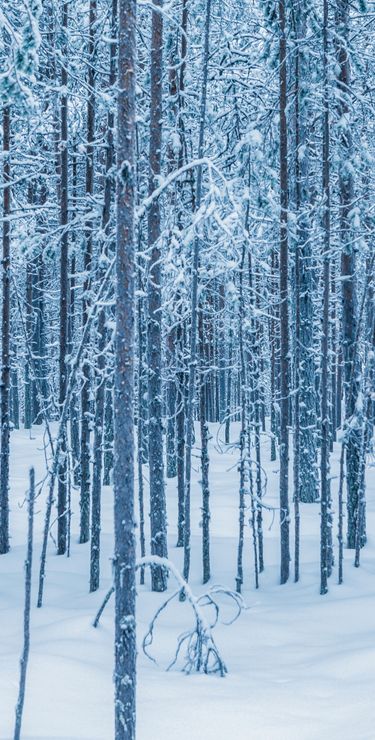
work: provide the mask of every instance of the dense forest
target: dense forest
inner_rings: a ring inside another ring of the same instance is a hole
[[[374,179],[375,3],[363,0],[2,0],[0,7],[1,185],[0,594],[5,593],[3,635],[14,635],[16,661],[3,680],[18,686],[5,699],[9,725],[0,734],[9,738],[16,708],[14,738],[72,738],[71,730],[36,729],[28,696],[39,674],[32,666],[34,625],[37,655],[45,624],[56,627],[67,603],[95,618],[94,642],[107,629],[112,650],[106,671],[114,686],[114,727],[86,729],[86,707],[73,738],[135,740],[136,733],[136,664],[158,640],[159,625],[172,614],[178,637],[164,625],[162,642],[174,656],[170,667],[193,675],[228,672],[213,629],[236,618],[226,634],[241,634],[242,651],[252,650],[252,606],[262,592],[276,620],[280,603],[302,605],[307,582],[310,589],[304,620],[323,621],[322,603],[332,608],[332,630],[341,617],[359,629],[360,597],[374,573],[371,467],[375,416]],[[241,729],[237,737],[267,740],[373,738],[372,724],[358,729],[293,729],[281,718],[278,729]],[[153,737],[169,740],[179,732],[178,710],[187,684],[179,684],[175,720]],[[339,585],[352,600],[351,617],[343,613]],[[65,659],[63,647],[47,670],[60,672]],[[75,712],[71,697],[60,697],[59,712]],[[235,693],[219,694],[230,714]],[[198,723],[190,738],[211,738]],[[257,631],[257,661],[262,661],[262,630]],[[141,700],[145,712],[155,712],[152,698]],[[93,630],[88,617],[78,641]],[[138,611],[147,627],[138,635]],[[138,737],[151,737],[152,723]],[[27,731],[21,732],[25,704]]]

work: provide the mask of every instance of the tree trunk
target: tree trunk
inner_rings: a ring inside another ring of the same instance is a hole
[[[351,215],[354,199],[354,183],[353,170],[350,165],[353,155],[353,145],[350,118],[350,104],[351,74],[348,48],[349,40],[349,0],[336,0],[336,54],[339,71],[337,82],[339,95],[340,137],[339,189],[340,193],[340,223],[342,295],[342,322],[346,424],[351,426],[347,428],[346,454],[347,476],[347,546],[354,549],[356,540],[356,524],[358,513],[361,481],[360,480],[360,466],[361,432],[357,425],[350,423],[355,411],[359,388],[358,381],[357,324],[357,298],[355,250],[351,226]],[[362,546],[365,540],[364,530],[361,535]]]
[[[321,473],[321,547],[320,554],[321,564],[320,568],[321,574],[320,592],[323,596],[328,590],[327,580],[329,571],[328,564],[329,554],[328,550],[329,538],[328,534],[330,497],[329,458],[330,443],[328,397],[329,363],[329,309],[330,287],[330,172],[330,136],[328,74],[328,0],[323,1],[323,89],[324,99],[322,163],[324,208],[323,219],[324,240],[323,245],[324,252],[323,261],[323,304],[321,378],[321,457],[320,465]]]
[[[9,223],[11,190],[10,181],[10,107],[6,105],[3,109],[3,180],[4,184],[3,195],[2,281],[2,339],[0,403],[1,423],[0,481],[0,554],[6,554],[9,549],[9,464],[10,430],[9,407],[10,383],[10,255],[10,221]]]
[[[186,421],[186,453],[185,476],[184,523],[184,564],[183,571],[184,579],[188,581],[190,570],[190,539],[191,535],[190,526],[191,467],[191,462],[194,431],[194,416],[195,382],[197,357],[198,283],[199,249],[200,243],[199,236],[195,235],[193,250],[192,278],[191,317],[189,370]],[[207,0],[206,5],[204,40],[203,67],[200,112],[200,125],[199,129],[198,158],[202,158],[204,141],[206,110],[209,50],[209,41],[211,14],[211,0]],[[200,208],[202,196],[202,166],[197,167],[196,202],[196,209]]]
[[[115,545],[113,562],[115,590],[115,740],[135,740],[136,639],[135,605],[136,591],[135,571],[134,498],[134,330],[135,276],[136,268],[134,234],[135,179],[135,129],[136,125],[135,90],[136,44],[136,0],[119,0],[118,51],[118,105],[117,128],[117,161],[119,175],[117,181],[116,316],[115,369],[115,394],[114,507]]]
[[[307,129],[310,116],[309,76],[311,69],[306,57],[308,53],[301,45],[306,35],[306,19],[307,9],[305,0],[299,0],[296,5],[297,59],[298,69],[297,90],[296,90],[298,114],[297,122],[298,126],[296,148],[296,197],[298,201],[297,208],[297,238],[299,281],[297,301],[299,314],[298,341],[299,366],[297,370],[298,376],[298,417],[299,435],[298,454],[299,477],[298,484],[300,501],[309,503],[316,501],[318,496],[317,483],[316,421],[315,364],[314,331],[312,294],[313,290],[313,264],[310,231],[309,163]]]
[[[70,421],[70,441],[71,455],[73,470],[73,480],[76,487],[80,486],[80,430],[79,419],[78,392],[74,390],[71,398],[69,415]],[[69,317],[69,355],[73,354],[76,317],[76,242],[75,233],[73,230],[70,266],[70,294]],[[76,145],[73,143],[72,172],[72,220],[74,221],[76,216],[77,202],[77,154]]]
[[[199,409],[200,425],[201,447],[201,476],[202,498],[202,563],[203,577],[202,581],[205,585],[210,579],[210,502],[209,475],[209,457],[208,448],[209,432],[207,420],[206,401],[206,395],[205,391],[207,366],[205,363],[204,342],[204,328],[203,305],[202,306],[199,318],[200,350],[200,405]]]
[[[100,543],[101,521],[101,495],[103,460],[103,448],[104,424],[106,376],[106,357],[105,352],[107,336],[106,325],[106,311],[104,306],[99,309],[97,328],[97,372],[95,398],[94,442],[93,478],[92,485],[91,536],[90,577],[90,592],[99,589],[100,575]],[[113,164],[113,142],[114,112],[110,110],[107,117],[106,155],[104,197],[104,203],[102,216],[101,229],[104,239],[108,239],[111,199],[113,184],[112,168]],[[110,51],[110,66],[109,85],[112,90],[116,80],[116,43],[112,41]],[[115,40],[117,18],[117,0],[112,0],[111,36]],[[105,274],[105,263],[102,259],[98,273],[98,282],[101,283]]]
[[[148,308],[149,314],[148,337],[148,357],[149,447],[151,543],[151,554],[167,558],[166,508],[164,478],[163,439],[162,367],[162,294],[161,281],[162,277],[161,262],[160,234],[161,230],[159,200],[155,198],[148,212],[148,244],[151,256],[149,268],[148,287]],[[153,10],[152,16],[151,64],[150,150],[149,155],[149,195],[157,187],[161,169],[162,131],[162,88],[163,66],[163,17],[161,12]],[[167,571],[160,566],[152,566],[152,590],[163,591],[167,588]],[[157,3],[161,6],[161,0]]]
[[[90,412],[90,406],[91,376],[90,367],[87,357],[83,364],[83,382],[81,392],[81,460],[80,471],[81,475],[80,508],[80,544],[89,541],[90,523],[90,433],[91,429]],[[95,126],[95,73],[94,69],[95,59],[96,0],[90,0],[89,9],[88,52],[88,71],[87,80],[88,88],[87,111],[87,139],[86,162],[86,196],[87,202],[86,207],[89,213],[92,209],[92,200],[94,192],[94,148]],[[86,221],[85,229],[84,276],[82,304],[82,329],[86,325],[88,317],[89,299],[89,291],[91,283],[91,276],[93,240],[93,221],[90,219]]]
[[[62,231],[61,240],[60,265],[60,335],[59,358],[59,398],[60,414],[66,397],[68,368],[66,362],[68,339],[68,306],[69,290],[68,267],[68,109],[67,86],[67,68],[66,37],[68,26],[68,2],[64,2],[62,10],[62,27],[63,37],[61,53],[62,58],[61,73],[61,84],[62,88],[60,114],[61,118],[60,167],[60,223]],[[66,553],[67,527],[67,452],[66,429],[62,446],[59,468],[58,487],[58,523],[57,548],[58,554]]]
[[[287,132],[287,64],[286,60],[287,52],[286,33],[285,0],[279,0],[279,68],[280,104],[280,248],[280,408],[281,412],[280,425],[280,530],[281,544],[280,579],[282,585],[289,579],[289,507],[288,484],[289,442],[288,410],[289,406],[289,342],[288,319],[288,155]]]

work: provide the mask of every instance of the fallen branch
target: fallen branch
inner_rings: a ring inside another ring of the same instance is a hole
[[[143,651],[148,658],[155,662],[154,657],[147,651],[154,641],[154,630],[160,615],[173,600],[178,599],[180,592],[184,590],[186,600],[190,605],[194,614],[194,625],[188,630],[179,636],[175,654],[173,659],[166,669],[169,670],[176,664],[183,648],[185,648],[185,659],[182,670],[187,673],[219,673],[222,677],[227,673],[227,669],[215,642],[212,631],[219,621],[220,607],[217,600],[218,596],[227,596],[235,606],[235,615],[228,621],[223,620],[223,624],[231,625],[246,607],[241,595],[217,585],[212,587],[206,592],[198,597],[194,595],[189,585],[184,579],[174,564],[166,558],[155,556],[145,556],[137,561],[136,568],[159,566],[166,568],[175,578],[179,587],[168,597],[158,609],[152,619],[148,630],[142,642]],[[115,589],[113,585],[107,593],[93,623],[94,628],[98,627],[101,616]],[[203,611],[207,606],[213,610],[213,618],[210,622]]]

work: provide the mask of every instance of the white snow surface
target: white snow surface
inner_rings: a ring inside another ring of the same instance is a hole
[[[375,520],[375,469],[369,466],[367,478],[368,544],[362,553],[360,569],[353,568],[353,552],[345,551],[344,585],[338,585],[335,567],[326,596],[319,596],[319,504],[301,505],[301,582],[279,586],[278,511],[271,529],[272,513],[265,512],[265,569],[258,592],[254,589],[251,535],[247,525],[244,555],[244,598],[249,607],[232,626],[218,625],[214,636],[230,673],[225,677],[183,674],[177,667],[166,673],[165,667],[174,655],[177,636],[192,623],[188,604],[172,603],[164,613],[156,630],[154,652],[159,664],[151,663],[139,649],[137,701],[137,740],[319,740],[375,740]],[[112,490],[103,488],[102,579],[100,592],[88,594],[89,545],[79,545],[77,536],[79,516],[78,491],[73,492],[73,509],[71,558],[56,556],[54,545],[50,539],[43,609],[35,608],[41,539],[46,493],[45,487],[36,505],[31,644],[22,736],[23,740],[111,740],[113,736],[113,600],[107,605],[98,630],[91,623],[111,582],[112,524]],[[0,739],[12,739],[22,642],[24,575],[27,517],[24,501],[29,466],[34,464],[39,480],[45,473],[42,430],[34,426],[31,437],[24,429],[11,434],[11,552],[0,557]],[[212,583],[235,588],[238,523],[238,450],[217,442],[224,435],[217,425],[211,425],[210,457]],[[201,585],[201,552],[199,458],[195,455],[192,494],[192,587],[196,595],[207,589]],[[150,593],[149,574],[145,587],[139,587],[137,611],[139,644],[163,595]],[[176,479],[168,482],[169,557],[180,569],[183,552],[175,547],[177,503]],[[263,438],[262,461],[268,477],[266,503],[277,506],[278,464],[269,462],[269,439]],[[337,474],[339,447],[335,446],[332,471]],[[232,425],[231,439],[238,437],[238,425]],[[332,484],[334,502],[337,496],[337,478]],[[170,578],[169,593],[176,587]],[[231,613],[225,606],[225,618]]]

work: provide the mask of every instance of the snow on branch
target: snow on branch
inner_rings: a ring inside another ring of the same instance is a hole
[[[0,97],[6,105],[15,99],[26,102],[28,106],[32,108],[36,105],[32,92],[32,87],[36,79],[35,75],[39,62],[38,53],[41,42],[41,37],[39,27],[39,20],[42,13],[42,3],[38,0],[22,0],[21,6],[10,8],[9,16],[0,9],[0,26],[7,32],[1,36],[0,51],[3,61],[3,70],[0,74]]]

